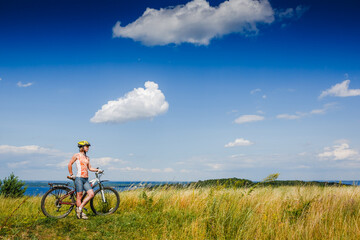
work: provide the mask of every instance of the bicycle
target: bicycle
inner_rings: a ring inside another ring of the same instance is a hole
[[[50,189],[46,192],[42,198],[41,203],[41,207],[42,211],[47,217],[56,218],[63,218],[70,214],[76,204],[76,192],[75,187],[69,185],[69,183],[48,183]],[[106,215],[114,213],[119,207],[120,199],[118,192],[113,188],[104,186],[102,183],[110,180],[99,180],[103,174],[103,170],[101,173],[95,173],[95,178],[90,181],[90,184],[93,189],[98,186],[100,187],[94,191],[94,197],[90,201],[90,206],[93,212],[97,215]],[[87,193],[83,194],[82,200],[86,197]],[[67,177],[69,179],[76,181],[67,175]],[[82,208],[85,209],[87,212],[87,208]]]

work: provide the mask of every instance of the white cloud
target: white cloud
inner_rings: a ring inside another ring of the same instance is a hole
[[[35,145],[19,146],[21,147],[16,146],[6,145],[0,145],[0,156],[4,157],[11,156],[10,159],[19,159],[30,158],[32,159],[37,158],[37,160],[33,162],[34,164],[43,163],[44,165],[49,167],[66,168],[73,153],[67,153],[54,149],[46,148]],[[108,157],[102,157],[100,158],[91,158],[91,163],[93,167],[101,167],[109,165],[118,163],[123,164],[127,162],[120,159]],[[29,163],[27,160],[25,161],[9,162],[8,166],[13,168],[21,166]],[[49,160],[44,161],[45,157]],[[49,159],[51,156],[51,162]]]
[[[306,117],[312,115],[325,114],[329,109],[333,108],[336,104],[337,103],[329,103],[322,106],[324,107],[320,109],[316,109],[309,111],[311,112],[306,113],[300,112],[296,112],[296,114],[291,114],[293,115],[287,114],[280,114],[276,116],[279,119],[286,119],[291,120],[298,119],[304,117]]]
[[[67,153],[56,149],[48,148],[43,147],[35,145],[18,146],[6,145],[0,145],[0,162],[5,165],[13,171],[15,169],[25,169],[29,171],[38,171],[46,169],[53,171],[66,167],[72,155],[71,153]]]
[[[350,80],[346,80],[341,83],[339,83],[324,91],[323,91],[319,97],[320,98],[322,98],[326,96],[346,97],[353,96],[359,96],[360,94],[360,89],[349,89]]]
[[[261,92],[261,89],[257,88],[258,89],[254,89],[249,92],[252,94],[254,94],[258,92]]]
[[[236,139],[234,142],[230,142],[224,146],[226,147],[224,148],[239,146],[248,146],[254,144],[254,143],[248,140],[246,140],[242,138],[240,138]]]
[[[311,167],[307,165],[297,165],[289,167],[289,169],[310,169]]]
[[[109,170],[113,170],[127,172],[143,172],[160,173],[168,173],[173,172],[175,171],[171,168],[166,168],[162,169],[158,168],[147,168],[135,167],[131,167],[127,166],[129,167],[118,168],[114,167],[109,167]]]
[[[117,168],[116,166],[119,164],[124,164],[129,162],[116,158],[109,157],[91,158],[90,156],[90,163],[93,168],[100,167],[98,168],[103,169],[105,168],[114,170],[115,169],[126,169],[124,168]],[[47,166],[55,166],[61,168],[67,168],[70,158],[69,156],[69,159],[66,159],[56,164],[47,164]]]
[[[17,168],[22,166],[27,165],[31,162],[28,161],[22,161],[18,162],[15,162],[7,163],[8,167],[13,168]]]
[[[277,15],[277,19],[281,21],[281,20],[290,19],[295,19],[293,20],[299,19],[308,9],[309,11],[309,7],[300,5],[299,5],[295,8],[288,8],[284,10],[278,10],[276,14]]]
[[[294,115],[284,114],[280,114],[276,116],[276,118],[281,119],[287,119],[289,120],[298,119],[301,117],[298,115]]]
[[[98,167],[102,168],[102,167],[110,164],[119,163],[123,164],[124,163],[128,163],[125,161],[120,159],[108,157],[103,157],[101,158],[91,158],[91,160],[90,161],[92,166],[95,167],[95,164],[97,168]]]
[[[47,163],[46,166],[53,167],[51,166],[56,166],[58,168],[67,168],[68,166],[68,162],[69,164],[70,156],[69,159],[64,159],[64,160],[57,163]]]
[[[235,110],[228,111],[227,114],[237,113],[239,111],[237,110],[233,109]]]
[[[325,114],[328,110],[333,108],[333,107],[337,105],[337,103],[335,102],[331,102],[333,103],[328,103],[323,106],[323,108],[319,109],[315,109],[309,112],[307,115]]]
[[[223,168],[223,164],[215,163],[208,163],[210,164],[205,164],[213,170],[221,170]]]
[[[252,90],[251,89],[250,94],[254,94],[259,93],[262,91],[260,88],[257,88]],[[266,97],[268,96],[264,94],[263,93],[261,97],[264,99],[268,98]]]
[[[311,115],[324,114],[329,110],[336,106],[338,104],[335,102],[331,102],[333,103],[328,103],[322,106],[324,107],[320,109],[314,109],[312,110],[308,113],[304,114],[305,116],[307,115]]]
[[[180,5],[173,7],[157,9],[147,8],[143,15],[133,22],[122,28],[120,21],[118,21],[113,28],[113,37],[119,37],[130,38],[134,40],[139,41],[146,45],[165,45],[173,43],[178,44],[186,42],[198,45],[208,45],[211,39],[217,37],[232,33],[239,33],[244,35],[258,33],[257,24],[271,24],[274,20],[274,12],[268,0],[255,1],[253,0],[232,0],[226,1],[215,7],[210,6],[206,0],[193,0],[184,5]]]
[[[186,163],[184,161],[179,161],[175,163],[181,165],[184,164]]]
[[[0,78],[0,82],[2,80],[1,76]]]
[[[32,145],[20,146],[4,145],[0,145],[0,175],[4,175],[4,176],[10,172],[15,172],[21,179],[34,180],[66,180],[66,175],[68,174],[67,167],[70,160],[74,153],[67,153],[60,150]],[[143,166],[129,165],[123,163],[129,163],[118,158],[108,157],[102,157],[94,158],[90,156],[90,160],[92,167],[100,167],[101,169],[105,169],[107,178],[114,180],[121,178],[133,181],[138,181],[140,177],[147,180],[163,180],[164,177],[169,178],[175,173],[179,172],[179,170],[171,168],[171,166],[161,165],[153,165],[148,168]],[[77,171],[75,165],[73,165],[73,171]]]
[[[243,115],[241,116],[234,121],[235,123],[240,124],[241,124],[249,122],[261,121],[264,120],[264,117],[259,115]]]
[[[224,156],[195,156],[185,160],[187,170],[190,170],[200,177],[203,173],[210,172],[218,171],[220,173],[226,173],[231,175],[235,172],[244,172],[244,168],[265,167],[271,166],[272,167],[278,163],[279,163],[279,157],[275,157],[266,155],[252,154],[254,155],[234,154],[236,155]],[[214,178],[214,174],[210,174],[205,178]],[[289,159],[286,159],[286,164]]]
[[[239,158],[245,156],[244,154],[234,154],[230,156],[229,157],[229,158],[234,159]]]
[[[295,8],[290,8],[278,10],[276,10],[276,13],[275,13],[277,21],[283,22],[281,25],[282,29],[283,28],[287,26],[290,25],[290,21],[294,21],[300,19],[300,18],[309,8],[310,7],[300,5]]]
[[[35,145],[20,146],[20,147],[8,145],[0,145],[0,154],[10,154],[17,155],[36,154],[56,155],[62,154],[60,151],[53,149],[46,148]]]
[[[298,153],[298,156],[305,156],[309,153],[305,152],[300,152],[302,153]]]
[[[108,169],[112,170],[116,170],[127,171],[139,171],[143,172],[148,171],[148,169],[136,167],[129,167],[119,168],[111,167]]]
[[[17,83],[18,88],[19,87],[28,87],[32,85],[34,84],[32,83],[25,83],[25,84],[20,81]]]
[[[324,152],[319,154],[318,153],[318,157],[322,159],[333,160],[360,160],[360,156],[358,152],[355,150],[350,148],[349,144],[344,142],[338,145],[334,145],[333,147],[328,147],[324,148]]]
[[[296,14],[297,18],[300,18],[304,13],[310,9],[310,8],[311,7],[307,6],[298,5],[295,9]]]
[[[323,114],[327,111],[324,109],[315,109],[311,111],[310,114]]]
[[[174,169],[170,168],[165,168],[163,171],[166,173],[174,172]]]
[[[286,18],[292,18],[294,14],[294,9],[292,8],[287,8],[287,9],[279,11],[277,15],[279,16],[277,17],[281,19]]]
[[[110,122],[117,123],[122,123],[135,120],[148,118],[152,118],[156,116],[164,113],[168,111],[169,105],[167,101],[166,103],[165,97],[161,90],[158,89],[158,84],[149,81],[145,83],[145,88],[137,88],[130,92],[125,95],[125,96],[113,101],[109,101],[107,104],[103,105],[101,109],[96,112],[94,117],[90,121],[94,123]]]

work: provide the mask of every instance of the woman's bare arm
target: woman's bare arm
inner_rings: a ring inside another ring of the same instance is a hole
[[[90,161],[89,159],[88,167],[89,171],[96,172],[98,172],[98,169],[94,168],[91,167]]]
[[[78,154],[74,154],[70,161],[69,160],[68,166],[68,170],[71,176],[72,174],[73,176],[72,166],[75,161],[76,161],[77,157],[76,155]]]

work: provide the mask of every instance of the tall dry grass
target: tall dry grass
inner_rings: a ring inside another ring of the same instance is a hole
[[[135,190],[120,193],[121,202],[118,210],[115,214],[108,216],[91,216],[90,221],[76,220],[74,212],[64,219],[56,220],[45,218],[40,211],[40,197],[32,197],[22,204],[10,219],[0,233],[3,238],[10,239],[20,238],[25,239],[126,239],[360,239],[360,187],[325,187],[305,186],[303,187],[260,187],[249,193],[249,189],[228,189],[220,187],[197,189],[156,189],[151,191]],[[21,203],[22,199],[15,200],[0,198],[0,227],[8,215]]]

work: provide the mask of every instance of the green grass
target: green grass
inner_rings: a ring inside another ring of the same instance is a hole
[[[108,216],[96,216],[91,213],[90,206],[86,206],[89,210],[90,220],[77,220],[74,211],[66,218],[57,220],[44,217],[40,209],[41,197],[14,199],[0,197],[0,238],[9,239],[360,239],[360,187],[320,187],[316,186],[290,187],[258,187],[249,194],[249,189],[237,188],[226,188],[219,187],[192,189],[157,189],[144,191],[139,189],[120,193],[120,206],[116,213]],[[8,220],[5,226],[3,221]]]

